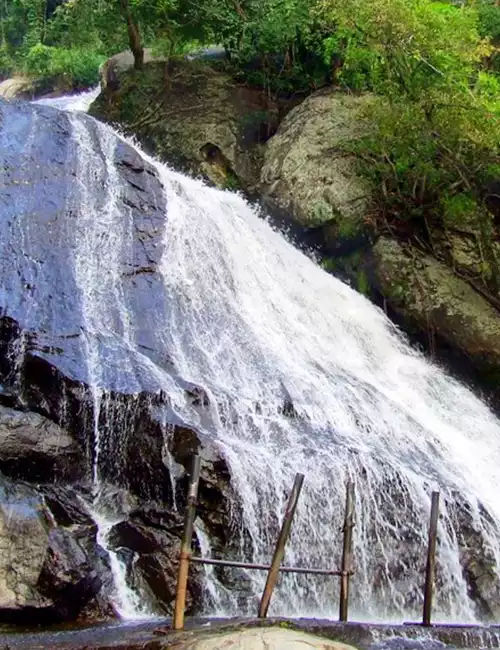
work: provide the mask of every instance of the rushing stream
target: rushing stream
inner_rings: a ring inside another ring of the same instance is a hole
[[[226,458],[243,514],[241,544],[256,562],[268,562],[294,474],[302,471],[306,478],[286,558],[288,564],[330,568],[338,566],[346,479],[356,481],[355,573],[352,597],[353,617],[375,620],[401,620],[420,616],[430,491],[440,488],[442,497],[436,618],[463,622],[475,620],[460,566],[459,532],[462,513],[467,513],[469,528],[479,534],[492,564],[498,568],[500,559],[500,423],[471,392],[415,351],[379,309],[339,280],[324,272],[314,261],[296,249],[237,194],[211,189],[156,162],[166,192],[166,239],[161,263],[165,298],[169,320],[151,323],[179,376],[204,388],[211,403],[207,413],[194,410],[171,376],[142,355],[118,269],[119,258],[131,254],[131,216],[118,212],[115,201],[120,188],[112,157],[117,140],[109,126],[99,126],[100,154],[96,155],[89,144],[88,121],[75,112],[70,121],[79,154],[80,200],[86,205],[86,217],[71,264],[84,299],[88,376],[98,398],[104,375],[117,371],[107,366],[93,333],[124,349],[121,371],[133,376],[133,353],[141,357],[149,372],[149,390],[165,390],[183,420],[208,433]],[[272,615],[337,617],[338,606],[337,579],[288,575],[282,579],[271,604]],[[219,583],[215,570],[207,570],[206,614],[244,614],[233,593]],[[53,101],[57,108],[82,110],[95,94]],[[256,596],[262,591],[265,575],[248,573],[249,590]],[[99,479],[99,463],[103,448],[96,419],[95,481]],[[100,173],[109,179],[104,188],[93,183]],[[211,547],[205,531],[199,528],[203,548]],[[248,612],[255,612],[255,600],[248,601]]]

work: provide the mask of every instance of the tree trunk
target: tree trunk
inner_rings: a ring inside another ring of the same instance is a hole
[[[123,16],[126,21],[130,48],[134,57],[134,69],[142,69],[144,61],[144,49],[142,45],[139,29],[138,25],[134,22],[128,0],[120,0],[120,9]]]

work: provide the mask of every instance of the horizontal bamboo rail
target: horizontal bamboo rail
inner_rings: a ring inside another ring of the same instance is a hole
[[[323,576],[341,577],[341,615],[347,620],[347,605],[349,593],[349,579],[353,572],[351,568],[352,558],[352,528],[354,524],[354,484],[350,481],[347,486],[346,514],[344,524],[344,538],[342,564],[342,570],[281,566],[287,541],[289,536],[304,478],[303,474],[297,474],[290,495],[271,564],[263,564],[194,556],[191,548],[200,472],[200,459],[196,454],[193,458],[193,468],[191,473],[180,554],[174,617],[174,629],[182,629],[184,625],[185,606],[188,572],[190,562],[197,564],[246,569],[268,571],[268,576],[261,600],[258,614],[261,619],[266,617],[273,591],[280,573],[290,573]]]
[[[190,561],[194,563],[220,566],[253,570],[262,570],[269,571],[272,565],[250,563],[210,558],[204,558],[195,556],[191,556]],[[336,570],[307,568],[299,567],[289,567],[285,566],[280,568],[280,573],[292,573],[318,575],[333,576],[340,576],[344,575],[342,571]],[[352,575],[354,571],[349,571],[348,573]]]

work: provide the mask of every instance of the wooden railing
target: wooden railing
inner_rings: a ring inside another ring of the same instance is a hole
[[[173,626],[176,630],[184,628],[185,606],[190,563],[267,571],[267,579],[260,602],[258,613],[259,618],[266,618],[272,595],[280,573],[295,573],[326,576],[335,576],[340,578],[339,621],[348,622],[349,593],[350,579],[353,574],[353,530],[355,523],[355,487],[352,481],[346,483],[346,497],[343,530],[343,545],[340,569],[325,569],[281,566],[305,475],[297,474],[289,497],[282,525],[276,544],[271,564],[260,564],[196,556],[192,554],[192,541],[197,502],[200,473],[200,457],[194,454],[188,491],[180,553]],[[433,492],[429,533],[422,626],[431,626],[431,614],[435,575],[435,558],[439,509],[439,492]]]

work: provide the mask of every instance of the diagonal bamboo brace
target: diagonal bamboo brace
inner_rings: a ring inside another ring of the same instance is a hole
[[[267,578],[266,583],[259,607],[258,618],[266,618],[273,591],[277,581],[280,569],[280,566],[284,556],[285,548],[290,532],[293,519],[300,494],[304,478],[303,474],[297,473],[295,479],[294,484],[288,502],[281,530],[276,545],[274,554]]]
[[[188,576],[192,540],[198,493],[200,470],[200,459],[199,455],[194,455],[184,519],[184,526],[179,558],[179,565],[174,613],[174,622],[173,626],[175,630],[183,629]]]

